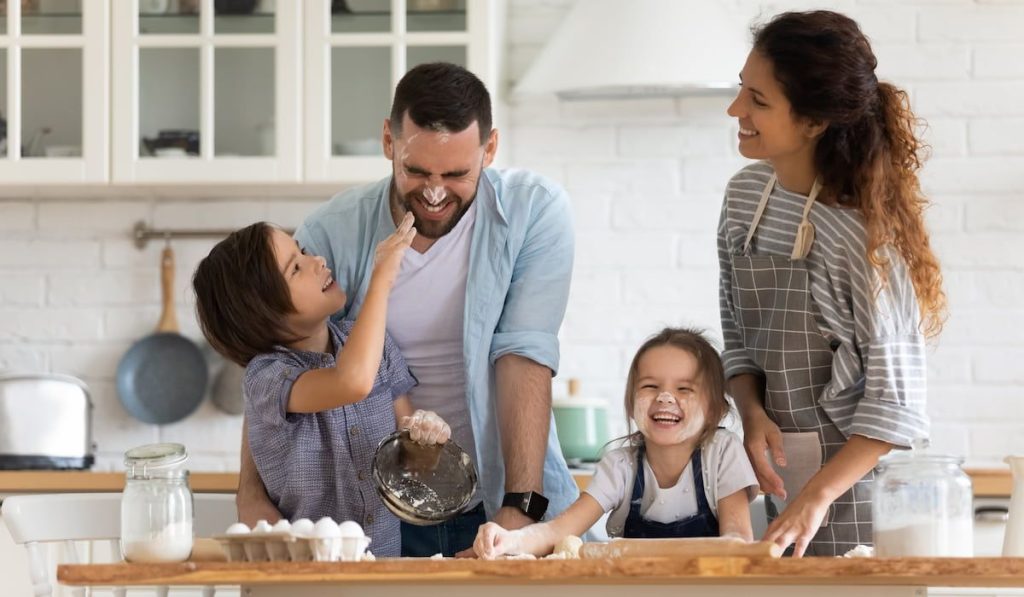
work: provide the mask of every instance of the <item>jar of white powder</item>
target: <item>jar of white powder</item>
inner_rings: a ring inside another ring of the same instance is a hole
[[[183,468],[188,456],[184,446],[175,442],[141,446],[125,452],[126,482],[121,504],[121,549],[124,559],[131,562],[178,562],[186,560],[191,554],[193,542],[193,499],[188,482],[188,471]]]
[[[973,497],[971,480],[961,468],[962,458],[931,453],[927,448],[927,440],[915,440],[913,449],[896,451],[882,458],[875,478],[872,505],[875,554],[880,557],[971,557],[973,553]]]

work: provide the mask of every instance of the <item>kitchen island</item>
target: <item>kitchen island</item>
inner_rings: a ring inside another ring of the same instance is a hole
[[[699,557],[686,559],[642,558],[579,560],[502,560],[498,561],[407,559],[331,563],[303,562],[139,564],[60,565],[57,580],[68,585],[101,587],[142,585],[243,586],[251,597],[274,597],[379,596],[409,594],[418,597],[457,597],[461,596],[520,597],[527,593],[593,597],[620,596],[745,595],[756,585],[758,597],[816,595],[839,597],[866,595],[899,597],[924,596],[927,587],[1024,587],[1024,558],[792,558]]]

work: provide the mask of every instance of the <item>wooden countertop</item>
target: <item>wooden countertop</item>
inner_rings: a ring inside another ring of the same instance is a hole
[[[801,559],[783,558],[701,557],[688,559],[668,558],[634,558],[586,560],[488,561],[473,560],[385,559],[374,562],[295,562],[223,563],[59,565],[56,576],[61,583],[72,585],[249,585],[336,583],[355,584],[518,584],[541,585],[592,583],[615,584],[721,584],[794,585],[866,585],[1024,587],[1024,558],[815,558]]]
[[[77,492],[87,492],[122,491],[124,484],[123,473],[76,471],[0,471],[0,493]],[[972,479],[975,497],[1005,497],[1011,494],[1012,482],[1009,468],[1001,469],[965,469]],[[193,472],[190,476],[190,484],[194,492],[209,493],[235,493],[238,483],[238,473]],[[584,488],[591,477],[590,473],[576,472],[573,477],[580,488]]]
[[[0,471],[0,494],[21,493],[119,492],[123,490],[125,479],[125,473],[77,471]],[[229,473],[193,472],[190,476],[190,487],[194,492],[207,493],[235,493],[238,485],[238,473]]]

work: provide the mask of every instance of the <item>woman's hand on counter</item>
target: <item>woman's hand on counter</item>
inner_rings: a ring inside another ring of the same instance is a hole
[[[771,457],[779,466],[785,466],[786,462],[780,429],[768,416],[762,409],[759,413],[751,413],[743,417],[744,445],[762,492],[778,496],[782,499],[786,499],[787,495],[782,479],[775,471],[766,451],[770,451]]]
[[[794,557],[802,557],[809,543],[819,529],[826,515],[831,501],[826,498],[814,496],[811,492],[803,491],[791,502],[777,519],[770,524],[762,540],[777,543],[783,550],[794,544]]]

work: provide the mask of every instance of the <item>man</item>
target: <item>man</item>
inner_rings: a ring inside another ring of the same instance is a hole
[[[452,427],[452,439],[474,456],[482,487],[469,508],[457,519],[431,528],[402,524],[403,556],[468,554],[478,527],[490,518],[507,529],[521,528],[546,514],[551,517],[569,506],[579,494],[561,454],[551,419],[550,382],[559,361],[557,332],[564,315],[570,281],[574,246],[568,197],[562,189],[531,172],[489,170],[498,146],[498,132],[492,128],[490,96],[481,81],[466,69],[446,62],[412,68],[398,84],[390,116],[383,126],[383,149],[393,168],[390,178],[337,195],[310,215],[295,236],[304,249],[323,257],[348,296],[340,318],[353,318],[358,314],[372,270],[374,250],[408,211],[414,215],[417,234],[390,295],[387,326],[419,383],[410,396],[414,407],[437,412]],[[258,518],[279,519],[254,469],[244,433],[238,505],[241,519],[251,524]],[[361,471],[369,484],[370,473]]]

